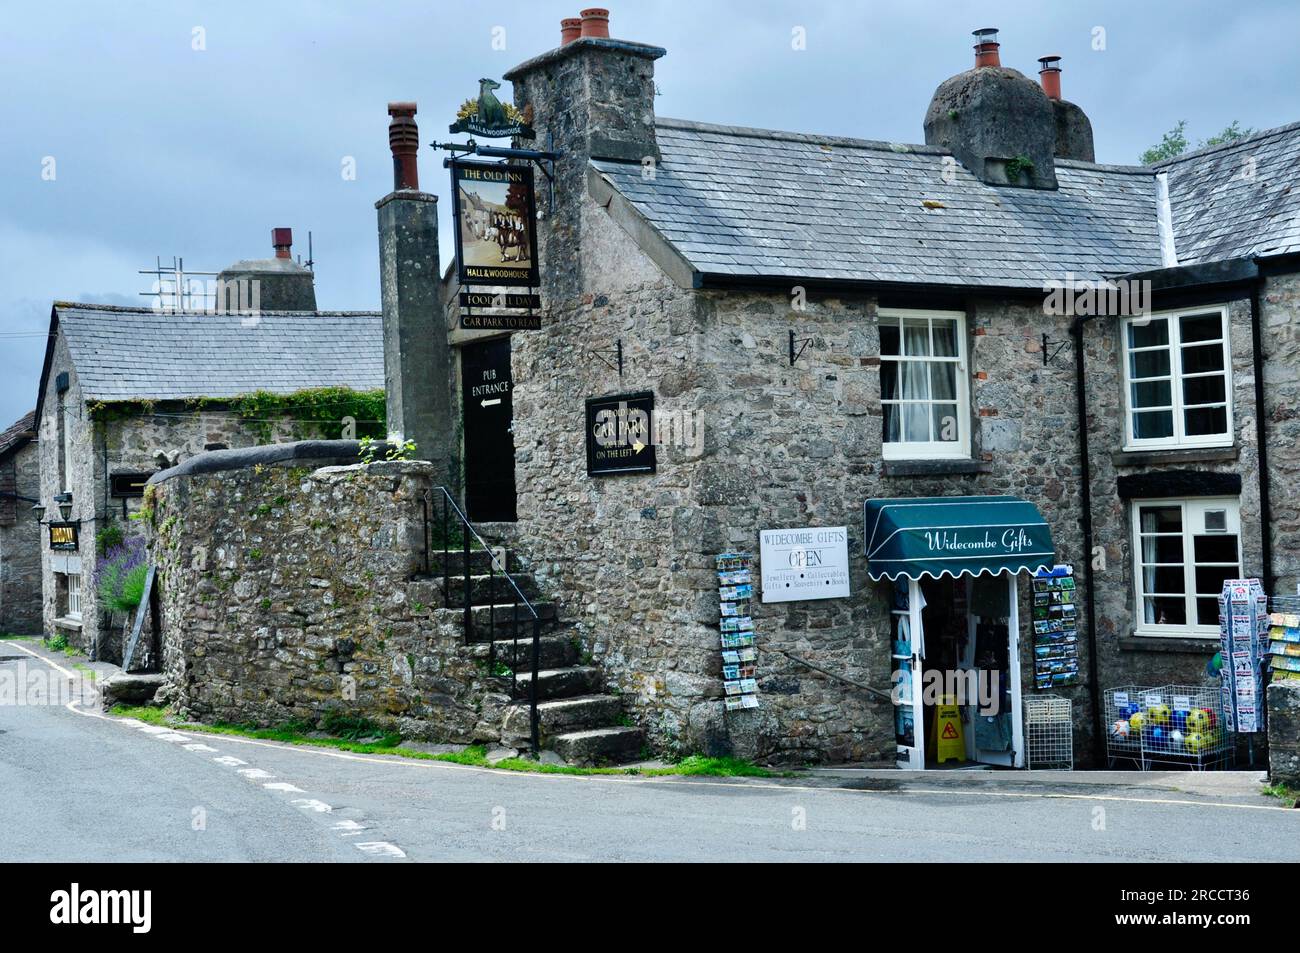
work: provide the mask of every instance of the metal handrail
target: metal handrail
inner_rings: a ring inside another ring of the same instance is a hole
[[[454,513],[461,525],[463,561],[463,625],[467,645],[474,641],[475,624],[473,619],[471,544],[471,536],[489,556],[489,587],[488,596],[489,646],[488,667],[489,677],[493,677],[495,665],[496,568],[515,594],[512,603],[512,636],[513,646],[511,670],[512,698],[517,697],[517,675],[519,656],[520,605],[526,610],[532,621],[531,676],[529,691],[531,745],[534,756],[539,753],[538,686],[541,616],[508,571],[508,552],[503,547],[504,560],[498,560],[497,555],[473,526],[445,486],[437,486],[424,493],[424,571],[430,575],[432,568],[431,523],[433,494],[440,493],[442,498],[443,587],[444,598],[449,595],[451,547],[448,525],[450,516]]]

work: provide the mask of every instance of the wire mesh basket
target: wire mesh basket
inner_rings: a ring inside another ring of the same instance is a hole
[[[1024,725],[1026,748],[1026,767],[1030,769],[1054,768],[1073,770],[1073,736],[1072,703],[1070,699],[1052,695],[1040,695],[1024,700]]]
[[[1108,764],[1111,768],[1121,761],[1130,761],[1142,770],[1171,767],[1183,767],[1196,770],[1226,767],[1231,763],[1233,751],[1230,734],[1224,728],[1221,693],[1218,685],[1144,687],[1130,685],[1105,691],[1104,698]]]

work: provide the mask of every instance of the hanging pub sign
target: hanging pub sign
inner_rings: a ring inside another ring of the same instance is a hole
[[[110,480],[111,486],[111,496],[115,498],[138,498],[143,496],[145,486],[153,474],[152,472],[120,472],[111,474]]]
[[[451,162],[458,276],[462,286],[536,287],[539,283],[536,255],[536,214],[532,166],[455,161]]]
[[[585,416],[588,476],[607,476],[624,474],[656,472],[656,457],[653,439],[654,394],[650,392],[587,399]]]
[[[79,547],[79,523],[71,522],[49,522],[49,549],[53,551],[76,551]]]
[[[451,133],[465,132],[485,138],[515,138],[534,139],[534,132],[529,123],[531,107],[527,110],[527,114],[519,112],[513,104],[500,102],[494,91],[500,89],[500,84],[489,78],[481,78],[478,98],[466,100],[458,111],[456,120],[449,127]]]

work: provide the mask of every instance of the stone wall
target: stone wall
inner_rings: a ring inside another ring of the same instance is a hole
[[[56,512],[52,500],[62,489],[59,482],[59,397],[56,386],[59,373],[69,374],[69,389],[62,399],[68,410],[65,423],[71,430],[70,485],[73,497],[71,519],[80,522],[80,546],[77,553],[52,553],[42,544],[43,629],[48,634],[63,632],[71,643],[109,661],[121,662],[124,630],[131,620],[101,611],[94,583],[99,560],[95,545],[96,534],[111,524],[120,527],[127,538],[144,532],[134,517],[141,509],[141,499],[119,499],[111,496],[110,475],[117,472],[152,472],[173,466],[213,447],[247,448],[271,441],[283,442],[315,435],[314,428],[303,429],[289,418],[270,424],[243,422],[237,415],[214,408],[198,410],[179,402],[154,404],[133,410],[118,405],[103,409],[85,397],[62,335],[57,339],[40,421],[40,498],[48,505],[47,518]],[[79,626],[60,618],[55,574],[79,569],[82,577],[83,611]]]
[[[330,711],[369,718],[408,737],[459,742],[498,740],[505,696],[496,694],[481,659],[464,642],[457,612],[441,608],[440,582],[418,577],[424,567],[424,494],[432,484],[433,465],[420,462],[387,462],[314,470],[275,465],[172,478],[157,483],[152,492],[151,547],[160,568],[163,624],[164,699],[187,716],[204,721],[275,725],[290,721],[316,721]]]
[[[1300,790],[1300,683],[1293,681],[1271,683],[1267,690],[1269,774],[1272,781]]]
[[[40,632],[42,627],[41,568],[42,532],[28,501],[14,500],[11,511],[12,519],[0,521],[0,632],[31,634]],[[33,442],[20,449],[0,465],[0,491],[35,499],[39,491],[39,457],[37,445]]]

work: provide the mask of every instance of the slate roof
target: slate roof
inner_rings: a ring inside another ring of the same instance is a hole
[[[1150,170],[1058,160],[1059,191],[987,186],[937,148],[662,120],[656,126],[662,161],[653,180],[644,178],[640,166],[598,160],[592,163],[699,272],[718,275],[1042,288],[1044,281],[1071,272],[1081,278],[1145,270],[1160,266],[1154,183]]]
[[[315,387],[340,386],[361,390],[385,387],[381,314],[370,312],[261,312],[258,316],[179,313],[96,305],[56,303],[55,317],[67,343],[85,399],[107,401],[142,399],[230,398],[262,390],[284,395]]]
[[[1153,171],[1167,173],[1176,256],[1179,264],[1195,264],[1237,257],[1277,255],[1300,251],[1300,123],[1294,123],[1221,145],[1182,155],[1152,166]]]
[[[0,432],[0,460],[3,460],[32,441],[36,429],[35,416],[35,410],[27,414]]]
[[[1049,279],[1096,279],[1161,268],[1155,173],[1168,171],[1178,264],[1300,249],[1300,169],[1300,123],[1230,145],[1186,156],[1155,167],[1105,165],[1057,159],[1057,191],[988,186],[934,147],[769,131],[665,119],[656,124],[662,159],[652,180],[643,176],[641,166],[598,159],[591,164],[703,276],[726,278],[833,280],[1038,289]],[[1254,184],[1232,179],[1247,152],[1257,156],[1258,176]]]

